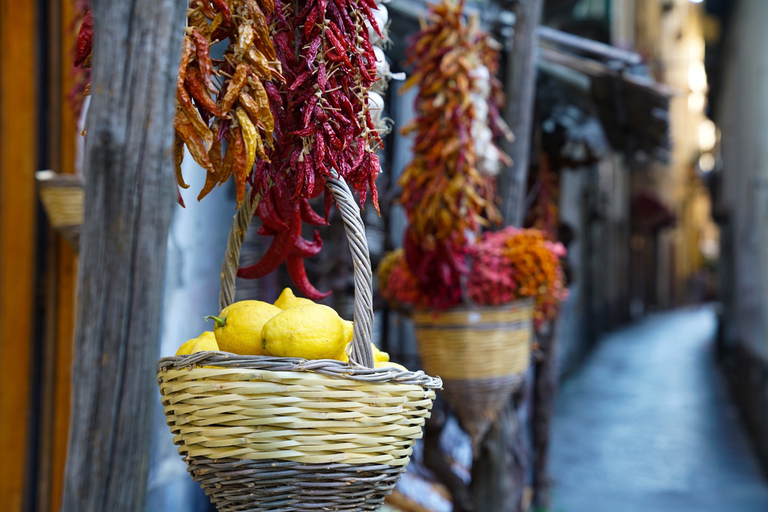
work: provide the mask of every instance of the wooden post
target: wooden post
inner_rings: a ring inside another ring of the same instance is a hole
[[[507,225],[522,226],[525,213],[524,209],[535,94],[536,58],[537,42],[536,31],[541,19],[543,0],[519,0],[514,6],[515,20],[513,47],[508,57],[507,76],[507,107],[504,115],[515,136],[509,153],[513,160],[513,167],[507,177],[506,186],[501,191],[504,219]],[[493,424],[483,441],[474,462],[472,474],[474,506],[476,511],[521,512],[524,506],[523,499],[529,458],[524,429],[518,420],[513,401],[511,400]]]
[[[102,0],[92,3],[95,27],[92,96],[88,120],[85,156],[85,202],[80,254],[71,423],[62,512],[136,512],[144,509],[149,458],[152,409],[157,396],[155,377],[167,236],[175,199],[172,154],[176,75],[187,2],[177,0]]]
[[[492,511],[505,512],[521,512],[523,508],[523,499],[528,456],[522,429],[517,417],[514,402],[511,398],[492,425],[482,442],[480,449],[473,462],[472,474],[474,510],[478,512]]]
[[[506,188],[501,192],[505,225],[522,226],[525,214],[524,210],[535,95],[536,74],[537,28],[540,22],[543,5],[543,0],[520,0],[513,6],[516,19],[514,27],[513,46],[508,58],[506,87],[507,101],[505,112],[505,118],[516,138],[511,144],[509,154],[514,162],[506,181]]]
[[[548,322],[537,336],[540,353],[536,359],[533,398],[532,431],[533,459],[533,506],[541,510],[549,510],[551,500],[550,491],[550,480],[548,472],[548,460],[551,423],[559,381],[557,367],[558,345],[554,322]]]

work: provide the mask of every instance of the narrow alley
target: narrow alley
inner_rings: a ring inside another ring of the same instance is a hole
[[[555,512],[731,512],[763,512],[768,510],[768,482],[762,475],[735,407],[730,399],[713,357],[716,317],[713,308],[701,308],[656,315],[638,324],[606,336],[583,368],[563,384],[558,401],[552,436],[551,472],[555,482]]]

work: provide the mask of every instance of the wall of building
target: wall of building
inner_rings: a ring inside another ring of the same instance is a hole
[[[722,169],[716,193],[716,207],[722,228],[722,257],[720,271],[724,302],[721,346],[725,365],[765,462],[768,468],[768,386],[768,101],[766,97],[768,89],[768,35],[764,22],[768,17],[768,3],[761,0],[743,0],[736,5],[722,56],[722,87],[715,119],[722,131],[721,142]]]

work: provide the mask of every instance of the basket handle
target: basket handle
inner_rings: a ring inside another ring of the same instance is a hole
[[[354,296],[354,323],[352,347],[349,355],[351,363],[370,368],[374,367],[373,356],[371,347],[373,323],[373,296],[372,273],[369,251],[365,231],[359,208],[346,182],[334,170],[332,177],[325,177],[327,188],[333,195],[342,218],[353,262]],[[246,197],[235,216],[232,223],[221,273],[221,287],[219,301],[220,310],[235,302],[235,280],[239,264],[240,252],[247,231],[260,197],[256,196],[251,199],[251,193],[247,192]]]

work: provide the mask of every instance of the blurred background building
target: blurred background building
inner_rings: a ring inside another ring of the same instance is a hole
[[[537,87],[529,187],[530,222],[551,232],[568,246],[569,297],[559,322],[561,372],[575,372],[603,334],[655,312],[713,300],[720,304],[719,355],[758,450],[768,469],[768,99],[768,2],[763,0],[545,0],[539,40]],[[0,242],[1,330],[0,347],[0,437],[8,460],[0,470],[0,490],[12,497],[9,510],[58,510],[66,451],[77,262],[75,252],[52,229],[35,195],[34,171],[44,169],[74,174],[79,130],[69,100],[78,78],[71,73],[73,24],[79,4],[70,0],[15,2],[0,0],[0,38],[6,51],[0,64]],[[234,208],[233,190],[220,189],[200,206],[190,197],[187,210],[175,217],[169,244],[163,339],[164,354],[205,327],[202,322],[185,324],[182,318],[200,318],[213,309],[226,222]],[[382,153],[382,217],[369,208],[365,213],[374,265],[384,252],[400,245],[405,224],[403,210],[394,203],[397,176],[411,157],[410,140],[393,130]],[[163,447],[153,453],[149,510],[204,510],[206,506],[171,445],[158,405],[155,430]],[[328,247],[307,269],[321,289],[334,289],[334,308],[350,317],[351,282],[347,252],[332,250],[345,242],[337,225],[322,234]],[[410,321],[377,302],[377,343],[410,368],[419,364]],[[426,7],[425,0],[391,0],[389,57],[394,71],[402,71],[407,37],[415,32]],[[510,50],[515,21],[508,1],[478,0],[467,4]],[[392,82],[386,100],[389,115],[401,127],[412,117],[413,92],[399,94],[400,83]],[[288,277],[275,275],[257,284],[264,299],[274,300]],[[264,250],[257,239],[249,239],[243,261]],[[239,283],[241,293],[255,293],[254,283]],[[456,464],[472,462],[460,448]],[[192,230],[219,234],[189,238]],[[12,429],[8,417],[19,418]]]

